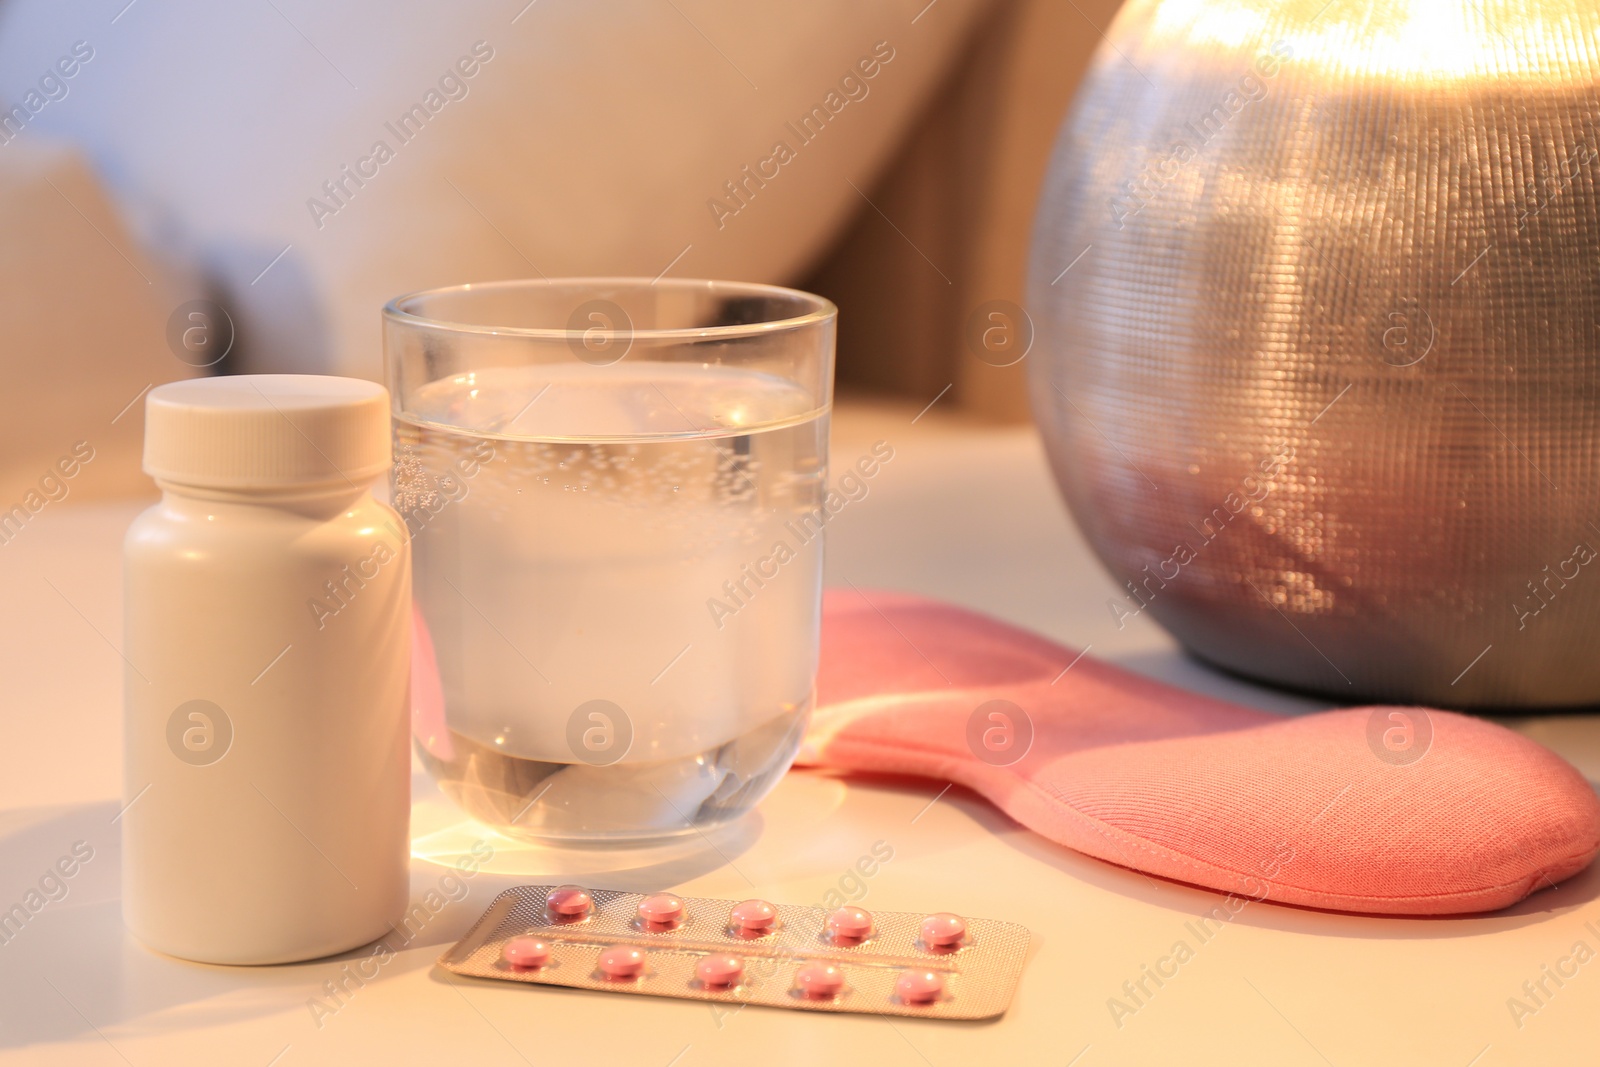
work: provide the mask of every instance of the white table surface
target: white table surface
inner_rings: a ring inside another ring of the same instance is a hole
[[[1405,920],[1341,916],[1257,903],[1217,934],[1136,1014],[1116,1026],[1106,1001],[1187,933],[1184,924],[1219,898],[1080,856],[1019,827],[972,794],[934,782],[882,782],[795,771],[716,852],[697,844],[672,855],[561,854],[511,842],[463,820],[419,773],[415,778],[413,896],[435,888],[450,856],[486,836],[496,856],[373,980],[319,1024],[307,1004],[351,957],[270,968],[223,968],[181,962],[149,952],[125,934],[118,917],[120,534],[144,503],[80,504],[52,504],[0,551],[0,911],[11,907],[79,840],[95,851],[55,900],[0,949],[0,1064],[577,1064],[695,1067],[716,1064],[1120,1064],[1543,1065],[1600,1062],[1600,959],[1590,961],[1518,1026],[1506,1002],[1581,941],[1599,952],[1600,873],[1593,869],[1501,913],[1466,919]],[[1010,1012],[995,1022],[949,1023],[752,1008],[723,1017],[701,1002],[448,979],[433,962],[505,886],[558,879],[636,890],[670,887],[701,896],[816,902],[878,840],[895,852],[867,884],[864,906],[888,910],[949,910],[1020,922],[1035,932],[1032,953]],[[1116,591],[1066,516],[1031,429],[981,427],[933,412],[845,404],[835,425],[834,458],[843,464],[885,439],[896,456],[829,530],[829,581],[912,590],[968,604],[1155,677],[1280,712],[1318,706],[1217,674],[1182,656],[1168,636],[1143,616],[1119,632],[1104,604]],[[1600,779],[1600,719],[1555,715],[1512,722]]]

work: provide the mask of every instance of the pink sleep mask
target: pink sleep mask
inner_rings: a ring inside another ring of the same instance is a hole
[[[1252,899],[1362,913],[1438,915],[1496,910],[1584,869],[1600,849],[1600,798],[1575,768],[1536,742],[1478,718],[1433,709],[1362,707],[1287,718],[1184,691],[1092,659],[1030,633],[948,604],[901,594],[830,590],[825,599],[818,705],[799,763],[860,771],[921,776],[966,785],[1044,837],[1110,863]]]

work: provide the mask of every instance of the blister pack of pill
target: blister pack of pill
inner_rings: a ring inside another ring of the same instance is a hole
[[[499,895],[465,936],[439,959],[440,965],[456,975],[738,1004],[755,1004],[814,1011],[883,1014],[951,1019],[979,1019],[1000,1015],[1008,1007],[1027,955],[1031,935],[1020,925],[945,913],[873,913],[852,905],[832,910],[775,904],[760,900],[734,901],[561,886],[518,886]]]

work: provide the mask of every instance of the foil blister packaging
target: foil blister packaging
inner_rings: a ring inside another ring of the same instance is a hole
[[[1020,925],[979,918],[944,917],[965,927],[959,942],[943,947],[923,942],[925,913],[874,912],[868,917],[871,933],[859,942],[830,933],[830,912],[809,906],[771,905],[776,921],[763,933],[740,928],[731,917],[738,901],[551,886],[519,886],[500,893],[464,937],[438,959],[442,968],[462,976],[737,1004],[753,1004],[812,1011],[861,1013],[967,1020],[998,1016],[1008,1008],[1030,946],[1030,932]],[[741,977],[727,986],[709,985],[697,976],[697,966],[708,958],[735,955],[743,965]],[[602,953],[638,949],[643,967],[637,976],[611,977],[602,968]],[[541,966],[516,966],[506,960],[508,941],[534,939],[547,959]],[[673,924],[645,922],[640,909],[665,896],[681,904],[682,918]],[[801,974],[828,970],[828,981],[843,981],[833,996],[802,989]],[[579,915],[562,915],[550,902],[557,891],[580,894],[587,906]],[[908,998],[900,992],[914,986],[917,992]]]

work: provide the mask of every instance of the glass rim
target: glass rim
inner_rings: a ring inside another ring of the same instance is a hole
[[[459,284],[407,292],[388,301],[381,310],[385,320],[400,325],[454,333],[565,342],[584,339],[588,328],[500,326],[435,318],[410,310],[404,305],[441,296],[512,290],[554,290],[562,288],[661,289],[714,292],[734,296],[777,296],[792,299],[808,308],[803,313],[760,322],[698,327],[645,328],[629,327],[627,333],[633,340],[723,340],[753,337],[817,325],[836,318],[838,307],[825,297],[794,288],[764,283],[688,278],[648,278],[641,276],[585,276],[581,277],[523,278]]]

